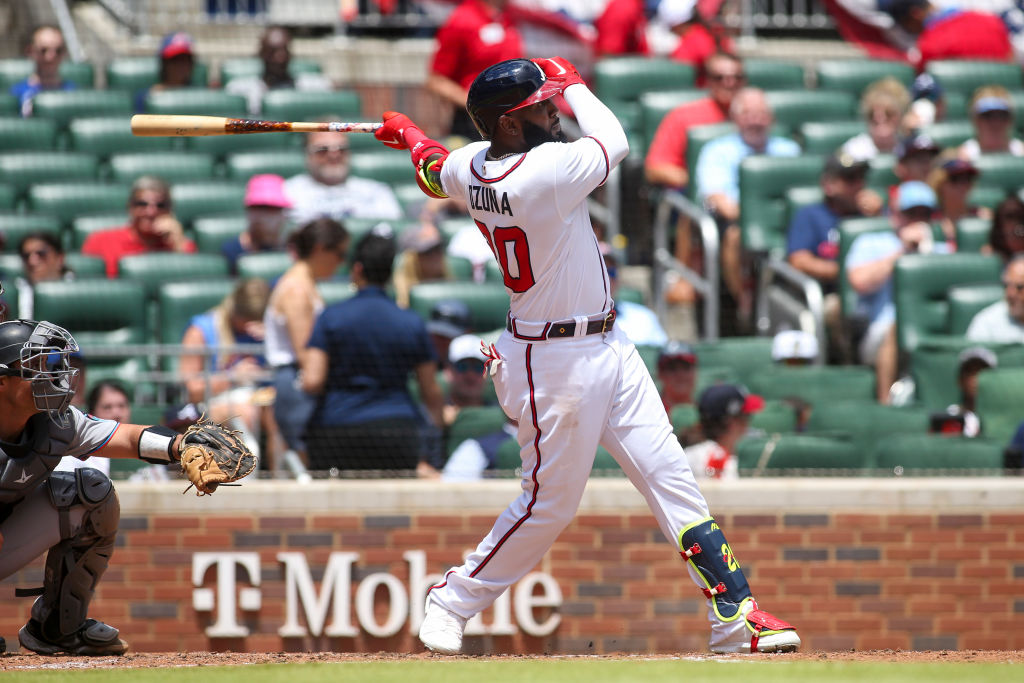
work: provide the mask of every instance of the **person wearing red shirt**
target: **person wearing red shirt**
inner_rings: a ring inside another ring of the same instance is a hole
[[[670,54],[670,58],[693,65],[697,70],[696,86],[702,88],[706,86],[706,74],[704,65],[708,58],[719,52],[733,53],[734,47],[731,40],[721,34],[706,21],[697,8],[697,0],[660,0],[657,11],[658,19],[680,38],[678,44]]]
[[[1009,61],[1013,59],[1013,51],[1006,26],[998,16],[981,12],[963,11],[955,8],[939,9],[926,0],[881,0],[879,8],[891,15],[897,24],[911,34],[917,36],[915,64],[922,71],[930,61],[949,59],[979,59]]]
[[[594,47],[596,56],[633,55],[649,55],[649,48],[646,37],[647,22],[644,0],[610,0],[602,13],[594,22],[597,35]]]
[[[470,84],[481,71],[495,63],[523,56],[522,40],[507,11],[509,0],[464,0],[453,12],[437,34],[438,48],[434,55],[426,83],[427,89],[455,106],[450,132],[477,141],[480,137],[465,109],[467,92]]]
[[[182,224],[172,215],[170,189],[166,182],[153,176],[141,176],[133,183],[128,204],[129,223],[124,226],[94,233],[87,238],[82,247],[82,254],[104,258],[108,278],[116,278],[118,274],[118,261],[121,257],[157,251],[182,252],[192,253],[196,251],[196,245],[184,235]]]

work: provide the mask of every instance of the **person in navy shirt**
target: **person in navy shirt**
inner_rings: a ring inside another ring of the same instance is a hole
[[[415,471],[421,476],[438,476],[435,467],[428,461],[437,456],[429,446],[439,444],[443,397],[437,381],[438,360],[423,320],[414,312],[400,309],[384,291],[392,273],[396,245],[391,237],[370,232],[356,245],[350,277],[358,292],[350,299],[328,306],[316,321],[308,346],[307,363],[302,372],[302,389],[320,397],[306,434],[311,469]],[[430,425],[425,421],[423,412],[408,390],[409,373],[414,374]]]
[[[74,82],[62,80],[59,72],[60,66],[67,52],[62,32],[55,25],[41,25],[34,30],[25,54],[35,63],[35,69],[26,79],[11,86],[10,93],[18,98],[19,105],[22,116],[32,116],[32,100],[40,91],[75,89]]]

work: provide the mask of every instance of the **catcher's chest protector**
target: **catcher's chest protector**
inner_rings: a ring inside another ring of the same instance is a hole
[[[0,504],[15,504],[48,477],[59,463],[74,435],[72,426],[60,427],[43,414],[32,416],[26,427],[22,441],[18,443],[0,442]]]

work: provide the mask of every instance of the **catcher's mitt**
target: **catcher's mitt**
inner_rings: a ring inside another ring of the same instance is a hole
[[[199,496],[212,494],[220,483],[233,482],[246,476],[254,470],[257,464],[257,458],[238,436],[239,432],[225,428],[222,424],[218,424],[204,417],[188,428],[182,437],[179,448],[181,466],[187,477],[196,488]]]

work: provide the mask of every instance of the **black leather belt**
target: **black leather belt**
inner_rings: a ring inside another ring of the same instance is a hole
[[[511,318],[507,319],[506,329],[517,337],[522,339],[545,338],[566,338],[575,336],[577,323],[573,321],[566,321],[547,323],[543,334],[536,337],[519,333],[514,330]],[[612,310],[604,318],[588,321],[585,334],[589,335],[607,332],[613,328],[616,316],[616,312]]]

